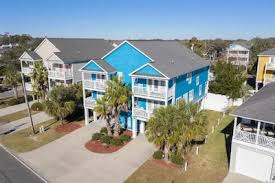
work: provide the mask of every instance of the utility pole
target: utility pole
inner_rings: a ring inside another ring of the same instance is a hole
[[[31,112],[29,105],[29,104],[26,91],[24,77],[23,73],[21,72],[22,83],[23,91],[25,99],[25,101],[27,105],[28,113],[29,115],[32,128],[33,134],[35,134],[35,131],[32,117]]]

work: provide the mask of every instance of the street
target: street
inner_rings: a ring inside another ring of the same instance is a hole
[[[9,153],[0,145],[0,182],[3,183],[18,183],[22,182],[31,183],[41,183],[45,182],[34,173],[26,167],[14,157]]]

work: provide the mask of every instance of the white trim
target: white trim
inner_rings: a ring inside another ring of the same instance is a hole
[[[244,118],[251,120],[260,121],[266,123],[268,123],[274,125],[275,123],[275,122],[267,121],[254,118],[247,117],[238,115],[230,114],[229,113],[230,116]]]
[[[45,37],[43,41],[35,48],[34,52],[38,51],[36,50],[38,49],[43,45],[46,40],[48,41],[53,45],[54,45],[55,48],[60,52],[60,51],[50,40]]]
[[[241,144],[246,146],[254,148],[261,149],[262,151],[271,152],[275,153],[275,150],[274,149],[265,147],[258,144],[255,144],[243,141],[233,138],[232,139],[232,144],[233,142],[236,143]]]
[[[93,60],[90,60],[89,62],[84,65],[84,66],[79,69],[80,72],[86,72],[84,71],[89,72],[93,72],[106,73],[108,74],[108,72],[100,66]],[[84,68],[90,64],[91,62],[92,64],[92,62],[98,66],[98,67],[102,69],[102,71],[93,71],[83,70],[83,68]]]
[[[164,76],[165,80],[168,79],[171,79],[165,75],[153,66],[149,63],[151,62],[149,62],[136,69],[129,74],[130,77],[136,77],[151,78],[163,78]],[[161,74],[162,76],[163,77],[157,76],[149,76],[143,75],[133,74],[136,72],[144,68],[145,67],[147,66],[150,66],[151,67]]]
[[[125,40],[116,47],[109,52],[107,54],[102,57],[102,59],[103,59],[109,55],[120,47],[124,44],[126,43],[133,47],[135,49],[146,57],[150,60],[152,61],[154,60],[147,55],[132,44],[128,41],[126,40]]]
[[[40,175],[34,170],[29,166],[22,160],[18,157],[9,151],[6,147],[1,144],[0,143],[0,148],[1,146],[4,150],[5,151],[14,158],[26,168],[29,170],[44,182],[47,183],[48,183],[48,181]]]
[[[56,52],[52,53],[48,58],[47,57],[45,61],[48,62],[60,61],[64,64],[65,64],[63,60],[58,57],[55,53],[59,53],[60,52]],[[59,60],[49,60],[54,54]]]
[[[176,98],[176,103],[175,101],[176,105],[182,98],[182,96]]]
[[[160,101],[165,102],[165,98],[161,99],[163,98],[158,98],[146,96],[139,95],[137,94],[133,94],[135,95],[131,95],[138,98],[141,98],[151,100]]]

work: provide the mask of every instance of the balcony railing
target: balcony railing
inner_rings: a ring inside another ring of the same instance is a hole
[[[21,72],[24,74],[28,74],[32,73],[33,69],[29,67],[21,67]]]
[[[150,111],[144,109],[134,108],[134,114],[132,114],[136,117],[138,117],[143,118],[148,120],[153,114],[153,113],[154,112]]]
[[[275,70],[275,63],[267,63],[266,65],[266,69],[269,70]]]
[[[84,80],[83,85],[84,83],[84,88],[88,89],[97,90],[105,90],[106,88],[106,82],[108,81],[104,80]]]
[[[62,70],[58,71],[55,71],[52,70],[48,71],[48,77],[54,79],[62,79],[60,80],[68,79],[72,79],[72,75],[73,76],[71,71]]]
[[[32,85],[31,82],[26,82],[25,85],[26,90],[29,91],[33,91]]]
[[[133,94],[135,95],[139,95],[144,96],[158,98],[165,99],[166,95],[166,91],[167,92],[165,87],[160,87],[156,88],[152,87],[146,87],[134,86]],[[172,89],[169,89],[168,92],[168,98],[173,95]]]
[[[96,100],[90,97],[86,97],[88,98],[85,98],[84,102],[84,106],[90,108],[94,108],[96,103]]]
[[[244,131],[239,129],[235,129],[235,133],[234,138],[235,139],[257,145],[270,148],[275,149],[275,138],[266,136],[261,134],[258,135],[258,140],[257,138],[257,134],[255,133]]]

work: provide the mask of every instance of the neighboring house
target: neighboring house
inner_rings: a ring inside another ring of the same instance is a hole
[[[111,42],[103,39],[92,39],[70,38],[45,38],[40,44],[34,51],[28,51],[24,52],[20,58],[21,64],[21,71],[28,77],[32,72],[33,65],[35,61],[43,61],[44,66],[48,69],[49,88],[55,85],[59,85],[62,84],[66,85],[79,82],[81,81],[81,74],[79,70],[83,65],[92,59],[96,59],[100,58],[104,55],[109,51],[114,48]],[[28,83],[31,85],[31,82]]]
[[[236,44],[231,44],[226,50],[226,57],[227,61],[228,61],[235,65],[240,65],[245,66],[246,70],[249,63],[249,49],[246,48],[246,47]]]
[[[132,103],[130,112],[121,114],[121,125],[133,131],[133,139],[138,133],[144,133],[146,123],[153,114],[153,110],[161,106],[165,106],[175,104],[178,100],[183,99],[190,102],[202,102],[208,91],[208,82],[209,62],[203,59],[177,41],[124,41],[111,51],[100,59],[94,59],[81,68],[83,80],[83,91],[84,95],[85,119],[87,125],[89,122],[89,110],[92,110],[96,104],[96,100],[104,95],[106,85],[106,81],[115,76],[122,78],[123,82],[132,88]],[[93,111],[94,120],[97,114]]]
[[[255,95],[250,98],[235,111],[231,115],[235,117],[230,160],[230,172],[242,174],[264,182],[271,182],[271,180],[275,180],[275,164],[274,160],[275,156],[275,94],[275,83],[269,83],[255,94]]]
[[[257,74],[256,77],[256,90],[257,90],[263,86],[270,82],[275,81],[275,48],[272,48],[270,49],[260,53],[258,56]]]

